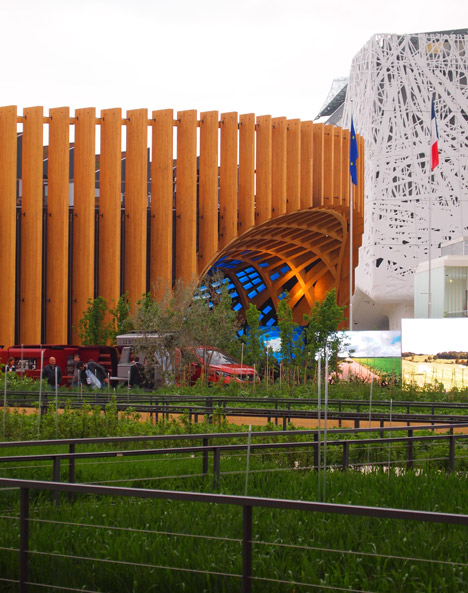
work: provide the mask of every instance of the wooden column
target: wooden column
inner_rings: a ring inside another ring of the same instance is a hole
[[[324,125],[324,147],[323,151],[324,169],[324,187],[323,202],[325,206],[330,207],[333,203],[334,181],[334,126],[330,125]]]
[[[120,296],[121,282],[121,209],[122,205],[121,194],[121,182],[122,160],[121,147],[122,125],[122,112],[120,108],[102,110],[101,135],[99,218],[99,295],[106,299],[108,306],[114,308]]]
[[[238,199],[237,196],[237,145],[238,123],[238,114],[234,112],[232,113],[225,113],[221,115],[221,147],[220,170],[220,231],[219,248],[221,249],[231,241],[237,234]]]
[[[150,282],[151,290],[156,298],[160,299],[172,286],[173,250],[173,209],[174,205],[173,192],[173,109],[152,111],[153,122],[152,127],[151,199],[151,234],[150,257]]]
[[[238,234],[241,235],[255,224],[254,196],[255,170],[255,114],[246,114],[240,116],[239,133],[239,211]]]
[[[300,166],[301,160],[301,123],[299,119],[287,120],[287,212],[295,212],[300,209],[300,194],[301,172]]]
[[[88,299],[94,299],[95,225],[95,136],[96,114],[95,108],[76,109],[74,165],[74,206],[73,229],[72,312],[73,342],[79,344],[79,338],[75,328],[79,327],[79,322],[88,306]]]
[[[302,122],[301,127],[301,179],[300,202],[300,209],[310,208],[313,204],[313,124],[310,120],[306,122]]]
[[[15,343],[15,301],[16,279],[15,269],[16,255],[16,182],[17,160],[17,110],[15,106],[0,107],[0,234],[2,254],[2,274],[5,279],[0,282],[0,300],[2,311],[0,318],[0,344],[7,348]]]
[[[341,159],[342,164],[341,175],[341,186],[342,190],[340,204],[341,205],[349,208],[349,191],[350,183],[349,160],[350,141],[350,137],[349,130],[342,130],[342,139],[341,150],[342,154]]]
[[[192,110],[178,112],[177,147],[177,182],[176,205],[176,278],[188,283],[193,281],[197,273],[196,235],[197,191],[197,110]]]
[[[286,117],[272,118],[272,217],[276,217],[285,214],[286,210],[287,193],[286,178],[286,158],[287,152],[286,125]]]
[[[129,298],[133,307],[146,291],[147,287],[146,276],[147,246],[147,138],[148,114],[146,109],[127,111],[127,149],[125,195],[125,242],[124,281],[125,291],[129,293]]]
[[[332,204],[338,206],[341,204],[342,186],[342,172],[343,168],[342,157],[342,129],[335,127],[333,130],[333,188]]]
[[[46,328],[46,343],[59,344],[68,344],[68,272],[69,250],[69,155],[70,145],[69,141],[70,111],[68,107],[50,109],[48,164],[47,237]]]
[[[313,124],[313,153],[314,157],[313,164],[313,206],[316,207],[323,205],[324,187],[324,124]]]
[[[199,228],[198,271],[200,275],[218,250],[218,138],[219,132],[218,111],[213,111],[200,114],[200,147],[199,170],[199,215],[198,222]]]
[[[272,206],[272,119],[270,115],[257,117],[257,122],[256,126],[257,134],[256,187],[256,225],[270,219]]]
[[[22,201],[21,252],[20,319],[20,342],[26,344],[41,343],[42,291],[42,240],[43,204],[43,107],[37,107],[24,109],[22,167],[23,188]]]

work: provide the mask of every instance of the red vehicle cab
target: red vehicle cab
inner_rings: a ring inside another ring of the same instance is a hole
[[[232,382],[242,383],[251,382],[258,380],[258,376],[256,370],[252,367],[236,361],[233,357],[216,348],[205,346],[189,349],[190,356],[195,358],[195,362],[192,362],[192,372],[190,382],[194,383],[203,376],[203,369],[207,368],[208,377],[208,382],[219,382],[228,384]]]
[[[112,377],[116,374],[118,359],[118,352],[115,348],[107,346],[49,345],[45,345],[16,345],[0,351],[0,363],[6,363],[11,356],[15,358],[16,370],[17,374],[39,379],[41,375],[41,363],[45,368],[51,356],[55,357],[57,365],[62,369],[62,385],[71,385],[74,368],[74,357],[76,353],[85,364],[91,359],[102,365]]]

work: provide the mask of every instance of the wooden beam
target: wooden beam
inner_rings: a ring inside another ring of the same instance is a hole
[[[122,174],[121,128],[122,112],[120,108],[102,110],[101,137],[100,175],[99,218],[99,295],[106,299],[109,307],[115,308],[119,299],[121,290],[121,219],[122,197]]]
[[[78,332],[79,322],[88,306],[88,299],[94,299],[95,246],[95,138],[96,112],[95,108],[76,109],[74,164],[74,206],[73,229],[72,309],[73,343],[80,343]]]
[[[219,132],[218,111],[200,113],[200,148],[199,171],[199,216],[198,220],[199,230],[198,272],[200,275],[218,250],[218,189],[219,183],[218,160],[218,138]]]
[[[22,169],[22,190],[21,261],[20,338],[21,344],[42,343],[41,327],[42,313],[42,268],[43,180],[43,107],[33,107],[24,109]]]
[[[197,240],[196,229],[197,179],[197,110],[190,110],[178,112],[177,143],[177,182],[176,205],[176,278],[188,284],[196,278],[197,272]]]
[[[9,347],[15,343],[15,319],[16,263],[16,182],[17,160],[17,110],[15,106],[0,107],[0,232],[2,256],[2,273],[5,280],[0,282],[0,301],[2,308],[2,313],[0,317],[0,346]]]
[[[147,134],[147,126],[148,114],[146,109],[128,110],[127,139],[126,178],[125,193],[125,211],[126,215],[125,228],[125,241],[124,282],[125,290],[129,295],[129,299],[133,307],[147,290],[147,219],[148,191],[147,187],[148,167]]]
[[[69,232],[69,158],[70,145],[69,138],[69,125],[70,111],[68,107],[50,109],[48,164],[47,241],[46,324],[45,329],[46,343],[59,344],[66,344],[68,340],[68,290]]]

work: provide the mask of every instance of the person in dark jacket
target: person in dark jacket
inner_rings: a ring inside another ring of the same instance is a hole
[[[97,363],[91,358],[86,365],[86,368],[94,375],[95,375],[100,382],[102,387],[108,383],[108,376],[105,368],[101,365]]]
[[[132,362],[132,364],[130,368],[129,385],[130,388],[137,387],[142,387],[145,380],[143,369],[143,365],[139,361],[139,357],[135,357]]]
[[[62,372],[60,368],[56,363],[55,357],[51,356],[49,359],[49,364],[43,369],[42,378],[47,380],[50,386],[55,388],[56,383],[55,382],[57,377],[57,385],[59,386],[62,381]]]

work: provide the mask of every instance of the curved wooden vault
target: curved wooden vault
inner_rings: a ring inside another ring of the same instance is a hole
[[[0,344],[77,342],[75,330],[89,299],[102,295],[111,306],[127,291],[133,304],[147,291],[157,292],[179,278],[188,282],[217,266],[230,276],[238,291],[236,308],[240,310],[252,301],[273,316],[278,296],[287,288],[297,322],[326,291],[336,286],[339,304],[349,303],[349,221],[350,217],[349,132],[340,128],[278,117],[211,112],[182,111],[174,118],[173,110],[153,111],[150,118],[146,109],[130,110],[124,118],[120,109],[104,109],[97,118],[95,108],[79,109],[71,117],[69,107],[51,109],[46,117],[42,107],[26,108],[20,117],[15,106],[0,107],[0,241],[3,277],[0,287]],[[359,137],[358,184],[353,195],[353,265],[357,265],[363,218],[363,139]]]

